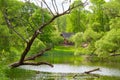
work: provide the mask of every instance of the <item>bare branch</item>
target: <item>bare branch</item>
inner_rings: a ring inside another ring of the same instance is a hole
[[[55,12],[57,13],[54,3],[54,0],[50,0],[52,1],[52,5],[54,9]]]
[[[36,60],[34,59],[36,58],[43,55],[45,52],[51,50],[51,48],[47,48],[43,50],[39,52],[39,53],[32,56],[25,59],[24,61],[32,60]]]
[[[43,3],[41,1],[41,6],[42,18],[42,23],[44,23],[44,10],[42,9],[43,7]]]
[[[64,3],[62,1],[62,7],[64,13],[64,4],[63,6]]]
[[[85,3],[81,3],[75,6],[71,7],[70,7],[65,11],[63,13],[57,14],[54,16],[52,17],[54,18],[52,18],[47,22],[41,25],[38,30],[41,31],[44,27],[48,25],[52,22],[57,18],[63,15],[68,14],[69,14],[70,11],[86,3],[85,1]],[[87,1],[88,0],[86,0],[86,1]]]
[[[54,0],[54,3],[56,8],[57,14],[59,13],[57,3],[56,5],[56,0]]]
[[[45,0],[42,0],[47,7],[51,14],[54,16],[54,14],[48,5]]]

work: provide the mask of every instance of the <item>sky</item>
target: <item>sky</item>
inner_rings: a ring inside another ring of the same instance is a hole
[[[58,8],[58,12],[61,13],[63,12],[62,6],[62,2],[66,0],[56,0],[56,3]],[[54,9],[52,5],[51,0],[45,0],[46,2],[53,12],[54,13],[55,13]],[[32,2],[39,6],[41,5],[40,2],[42,0],[30,0],[28,1]],[[88,4],[86,7],[85,5],[85,9],[90,11],[89,6],[91,6],[91,3],[89,1],[90,0],[88,0]],[[67,8],[68,10],[69,4],[64,4],[64,9],[66,10]],[[87,0],[82,0],[82,2],[85,2]],[[27,1],[29,0],[19,0],[22,1]],[[107,2],[110,0],[105,0]],[[45,5],[42,7],[47,7]],[[72,3],[74,0],[71,0]]]
[[[65,0],[56,0],[57,8],[58,6],[58,11],[59,13],[63,12],[62,6],[62,2]],[[53,12],[55,12],[53,7],[52,4],[51,0],[45,0],[46,2]],[[41,6],[40,1],[42,0],[29,0],[39,6]],[[65,11],[67,8],[68,10],[69,4],[64,4]],[[45,7],[46,8],[45,4],[43,7]],[[24,1],[26,0],[22,0],[20,1]],[[73,1],[74,0],[72,0],[72,1]]]

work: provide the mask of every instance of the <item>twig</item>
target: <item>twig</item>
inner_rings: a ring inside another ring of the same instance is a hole
[[[48,5],[45,0],[42,0],[47,7],[51,14],[54,16],[54,14]]]
[[[56,8],[57,14],[59,13],[57,3],[56,5],[56,0],[54,0],[54,3]]]
[[[55,12],[57,13],[54,3],[54,0],[50,0],[52,1],[52,5]]]

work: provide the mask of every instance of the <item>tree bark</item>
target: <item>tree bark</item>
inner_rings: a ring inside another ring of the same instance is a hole
[[[27,44],[26,48],[25,49],[21,56],[19,63],[19,64],[23,64],[25,57],[30,50],[31,47],[34,41],[38,35],[39,34],[36,30],[35,32],[31,39]]]
[[[10,65],[12,68],[17,67],[21,65],[26,65],[24,64],[29,65],[27,64],[31,65],[29,64],[33,65],[31,64],[35,65],[37,65],[40,64],[38,65],[44,64],[48,65],[52,67],[53,67],[53,65],[47,62],[41,62],[37,63],[29,62],[26,63],[25,61],[31,60],[35,60],[35,58],[36,58],[43,55],[45,52],[51,50],[51,48],[47,48],[43,50],[39,52],[39,53],[25,59],[24,60],[22,63],[18,62],[16,62]]]
[[[83,73],[90,74],[92,72],[94,72],[100,70],[100,68],[97,68],[92,70],[86,71]]]
[[[51,67],[55,67],[53,65],[47,62],[36,62],[38,63],[32,62],[25,62],[21,64],[18,62],[11,64],[10,67],[13,68],[17,67],[21,65],[44,65],[42,64],[47,65]]]
[[[110,56],[120,56],[120,54],[110,54]]]

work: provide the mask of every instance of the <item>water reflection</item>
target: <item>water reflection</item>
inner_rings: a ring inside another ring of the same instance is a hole
[[[120,77],[120,70],[118,69],[104,67],[98,66],[88,66],[80,65],[80,66],[65,64],[54,64],[54,67],[52,68],[48,66],[44,65],[37,66],[27,65],[20,66],[20,68],[21,68],[29,70],[33,70],[43,72],[58,73],[68,73],[68,74],[72,73],[76,74],[79,73],[80,74],[86,72],[84,71],[88,71],[96,68],[100,68],[100,71],[96,71],[91,73],[96,74],[108,76],[115,76]]]

